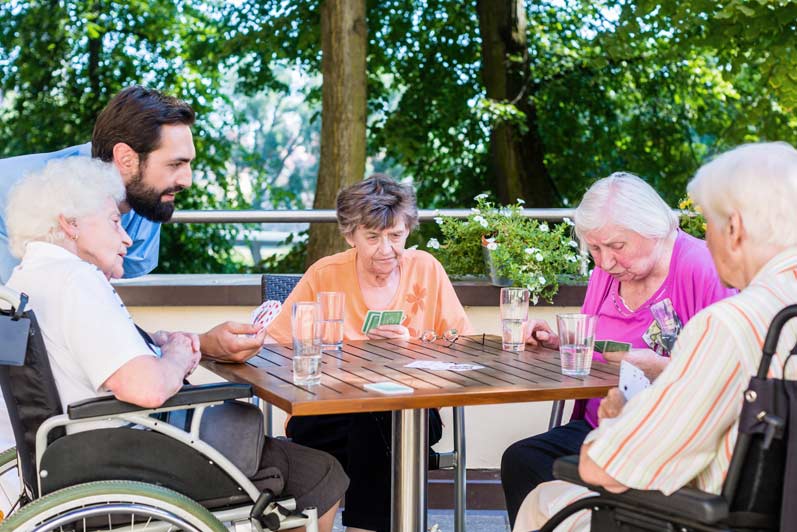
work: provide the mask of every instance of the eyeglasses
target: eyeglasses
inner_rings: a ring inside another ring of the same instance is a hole
[[[451,347],[458,339],[459,337],[457,329],[449,329],[443,332],[442,339],[447,343],[446,347]],[[438,338],[436,332],[432,330],[425,330],[420,337],[420,340],[424,343],[434,343]]]

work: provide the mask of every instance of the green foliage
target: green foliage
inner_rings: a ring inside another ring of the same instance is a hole
[[[703,215],[694,204],[691,198],[687,196],[679,202],[678,207],[682,212],[679,218],[679,225],[682,230],[691,235],[701,239],[705,239],[706,227],[706,221]]]
[[[449,275],[478,275],[486,273],[485,254],[486,249],[498,276],[510,280],[513,285],[529,288],[535,304],[540,296],[550,302],[558,291],[560,275],[579,276],[586,274],[587,255],[579,251],[578,244],[571,237],[573,223],[569,221],[554,225],[527,217],[522,214],[522,202],[507,206],[496,206],[487,199],[487,194],[481,194],[475,197],[476,206],[468,217],[464,219],[443,216],[435,218],[442,236],[441,241],[432,237],[427,243],[427,248],[440,260]]]

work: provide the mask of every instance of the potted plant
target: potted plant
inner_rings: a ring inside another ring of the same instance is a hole
[[[562,223],[554,224],[530,218],[522,214],[523,200],[508,206],[497,206],[490,202],[486,193],[475,196],[476,206],[466,219],[440,216],[435,219],[440,229],[441,239],[433,238],[428,241],[427,247],[442,263],[449,275],[491,275],[492,282],[497,285],[510,285],[526,287],[531,291],[532,300],[536,303],[540,297],[550,302],[558,290],[559,282],[562,276],[585,277],[587,269],[587,256],[572,238],[572,221],[567,219]]]

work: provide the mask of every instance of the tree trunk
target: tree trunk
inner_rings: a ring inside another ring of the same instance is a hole
[[[513,103],[525,116],[525,132],[515,123],[505,121],[494,124],[490,139],[489,172],[501,202],[508,203],[520,198],[524,199],[530,207],[551,207],[558,203],[558,194],[544,163],[544,147],[538,129],[536,108],[530,93],[528,48],[526,39],[527,19],[523,0],[476,0],[482,44],[482,73],[488,99],[503,103]]]
[[[322,122],[319,169],[313,209],[334,209],[337,192],[342,188],[363,179],[365,170],[366,116],[366,53],[367,33],[365,0],[325,0],[321,8],[322,77]],[[340,235],[336,224],[325,223],[311,225],[307,262],[308,266],[320,258],[343,250],[346,244]]]

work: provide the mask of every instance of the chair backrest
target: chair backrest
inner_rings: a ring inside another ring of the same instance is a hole
[[[23,365],[19,366],[0,365],[0,384],[14,433],[23,482],[34,498],[38,496],[38,486],[36,474],[35,449],[36,433],[43,422],[50,417],[63,413],[59,396],[39,326],[33,312],[28,310],[21,315],[20,320],[29,320],[28,341]],[[65,431],[61,428],[50,432],[49,443],[64,435]],[[13,311],[0,311],[3,316],[8,316],[14,312]]]
[[[263,274],[261,277],[261,289],[262,301],[271,300],[276,300],[283,304],[286,299],[301,279],[302,274]]]

